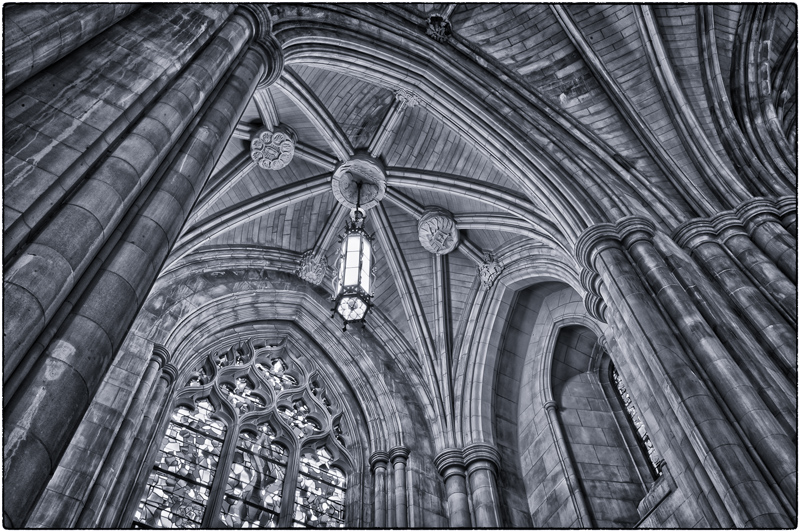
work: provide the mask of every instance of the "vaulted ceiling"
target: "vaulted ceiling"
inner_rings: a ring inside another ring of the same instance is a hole
[[[359,151],[371,152],[385,166],[388,190],[381,204],[367,212],[367,230],[377,234],[375,300],[377,310],[407,338],[420,357],[432,356],[444,333],[451,346],[458,331],[463,331],[481,284],[478,269],[488,251],[502,264],[522,249],[544,248],[579,275],[571,250],[585,227],[636,213],[647,216],[668,233],[684,221],[732,208],[749,196],[795,194],[796,13],[794,5],[566,5],[502,4],[421,4],[269,5],[273,33],[284,49],[285,69],[275,85],[257,90],[167,264],[174,270],[196,253],[259,247],[266,263],[278,255],[298,261],[304,252],[326,257],[329,268],[321,289],[329,293],[337,249],[335,236],[341,232],[348,210],[340,206],[331,189],[332,172]],[[442,261],[421,246],[416,222],[429,205],[450,210],[460,231],[461,244]],[[250,137],[264,127],[271,129],[282,123],[298,135],[291,164],[279,170],[262,170],[250,157]],[[431,14],[446,15],[452,33],[445,43],[426,35]],[[767,175],[762,186],[750,175]]]

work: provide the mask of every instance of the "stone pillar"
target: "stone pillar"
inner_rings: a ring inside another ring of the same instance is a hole
[[[589,528],[593,526],[591,515],[588,509],[585,495],[579,481],[563,432],[557,409],[557,404],[553,401],[548,401],[543,405],[547,414],[548,424],[552,434],[559,459],[578,519],[581,528]]]
[[[104,508],[98,512],[94,528],[128,528],[132,520],[132,516],[136,509],[160,445],[157,433],[162,412],[169,406],[166,402],[168,390],[177,377],[177,368],[170,363],[163,367],[160,376],[147,403],[147,408],[134,440],[116,480],[111,488]],[[149,444],[151,451],[147,453]]]
[[[394,526],[398,528],[406,528],[408,520],[407,515],[406,473],[406,465],[409,454],[409,450],[402,446],[391,449],[389,454],[393,465],[394,471],[395,507],[395,513],[396,517]]]
[[[3,60],[5,75],[3,92],[6,93],[46,67],[62,58],[73,50],[140,7],[140,4],[25,4],[21,3],[8,5],[4,10],[4,47]]]
[[[796,285],[776,266],[774,262],[755,245],[739,220],[730,213],[721,213],[713,218],[712,222],[720,239],[741,264],[741,268],[753,279],[753,283],[760,287],[770,299],[772,304],[790,320],[796,323],[797,319],[797,311],[796,306],[797,294]]]
[[[479,528],[501,528],[499,495],[496,483],[496,474],[499,469],[500,457],[499,453],[494,446],[484,443],[474,443],[463,448],[463,453],[468,472],[473,511],[475,519],[475,526]]]
[[[198,194],[220,156],[256,86],[266,77],[274,81],[276,65],[282,67],[282,59],[259,43],[246,50],[246,43],[256,32],[255,19],[243,10],[237,10],[209,45],[153,109],[159,118],[169,117],[170,128],[157,121],[142,121],[139,139],[125,148],[142,170],[108,174],[116,187],[131,177],[128,197],[155,173],[163,146],[169,146],[192,121],[193,109],[197,109],[234,61],[238,62],[205,112],[200,114],[190,136],[160,174],[161,179],[140,211],[134,216],[124,235],[66,320],[17,394],[19,399],[7,409],[5,421],[5,486],[15,486],[7,495],[8,523],[21,527],[55,466],[50,457],[60,456],[80,420],[170,250]],[[120,203],[101,192],[109,187],[101,184],[72,199],[83,204],[82,213],[97,211],[101,217],[112,210],[107,229],[95,234],[96,225],[86,233],[82,214],[54,230],[76,234],[58,245],[68,247],[83,265],[110,228]],[[58,283],[61,278],[48,270],[61,262],[56,261],[43,265],[20,266],[20,279],[54,276],[47,281]],[[40,269],[34,277],[31,267]]]
[[[776,207],[782,223],[788,232],[796,239],[797,237],[797,198],[794,196],[783,196],[776,201]]]
[[[373,526],[376,528],[386,528],[387,524],[387,508],[386,485],[386,473],[389,460],[389,454],[384,451],[377,451],[371,455],[369,461],[374,477],[374,521]]]
[[[788,278],[796,284],[797,280],[797,262],[796,239],[792,243],[792,237],[783,226],[780,220],[779,211],[773,206],[772,202],[763,198],[754,198],[739,205],[735,210],[753,240],[758,246]]]
[[[688,250],[693,258],[705,269],[710,278],[706,286],[690,287],[688,280],[681,281],[701,313],[742,369],[750,373],[750,379],[758,389],[760,395],[772,405],[772,410],[790,433],[797,434],[796,414],[797,410],[796,386],[787,378],[796,368],[788,366],[788,354],[773,350],[772,358],[762,345],[782,347],[791,329],[775,311],[772,306],[741,271],[728,252],[717,240],[713,226],[707,221],[695,220],[681,225],[673,232],[673,238],[678,245]],[[738,313],[733,310],[711,283],[712,278],[733,304],[738,307]],[[760,342],[752,331],[758,331]],[[749,326],[742,319],[749,321]]]
[[[206,100],[253,35],[253,28],[248,19],[240,14],[233,14],[208,45],[200,52],[156,102],[109,153],[92,174],[87,177],[7,269],[4,278],[4,307],[15,311],[4,313],[4,374],[12,372],[80,279],[130,208],[170,153]]]
[[[106,459],[103,463],[81,514],[76,524],[77,528],[95,528],[100,512],[105,506],[106,501],[123,466],[136,432],[143,421],[148,399],[152,396],[153,388],[156,384],[156,380],[162,368],[169,360],[169,352],[162,345],[154,345],[153,354],[142,378]],[[53,523],[48,526],[57,527],[63,523]]]
[[[466,471],[462,453],[459,449],[446,449],[437,455],[434,460],[437,470],[444,480],[447,500],[449,527],[454,528],[467,528],[472,527],[466,483]]]
[[[797,481],[796,448],[746,377],[701,315],[654,246],[655,226],[648,220],[641,218],[625,218],[617,224],[624,244],[643,276],[691,350],[695,360],[708,378],[710,386],[716,390],[745,436],[750,442],[785,495],[794,499]]]
[[[606,304],[616,308],[632,334],[655,378],[661,382],[668,400],[714,486],[737,527],[789,527],[790,520],[747,453],[745,448],[704,383],[697,375],[681,345],[674,336],[670,325],[663,315],[642,281],[643,274],[637,272],[620,246],[620,236],[612,224],[597,224],[584,231],[576,244],[576,255],[584,266],[598,273],[610,299]]]

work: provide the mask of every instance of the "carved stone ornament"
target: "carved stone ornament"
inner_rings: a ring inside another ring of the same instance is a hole
[[[426,34],[437,42],[446,43],[449,39],[452,33],[452,28],[450,22],[446,16],[439,14],[433,14],[427,18],[427,27]]]
[[[486,289],[491,288],[495,281],[503,270],[503,266],[499,261],[495,260],[492,254],[488,252],[484,252],[483,262],[478,268],[482,286]]]
[[[412,91],[407,89],[399,89],[395,94],[395,99],[402,104],[405,108],[412,108],[419,105],[424,104],[419,95]]]
[[[335,197],[341,204],[349,209],[355,209],[358,196],[358,183],[362,183],[361,192],[361,210],[366,210],[378,204],[386,194],[386,177],[383,163],[365,153],[358,152],[350,160],[342,163],[335,171],[332,177],[332,190]]]
[[[321,285],[327,270],[327,259],[323,256],[315,257],[313,249],[303,253],[299,262],[299,266],[295,273],[304,280],[315,285]]]
[[[418,235],[421,245],[428,251],[435,254],[442,255],[446,254],[454,250],[457,246],[459,242],[459,232],[452,215],[449,211],[438,207],[428,207],[418,223]]]
[[[252,137],[250,155],[254,162],[264,169],[273,170],[278,170],[283,168],[289,164],[293,158],[297,138],[295,133],[292,129],[285,125],[281,124],[272,129],[265,128],[260,130]]]

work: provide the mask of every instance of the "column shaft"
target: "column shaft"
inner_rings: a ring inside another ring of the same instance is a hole
[[[111,27],[102,34],[8,94],[4,111],[4,150],[7,160],[4,176],[4,211],[5,215],[3,259],[7,264],[60,209],[62,204],[113,150],[113,145],[121,141],[179,74],[211,39],[233,10],[233,6],[156,5],[150,4]]]
[[[640,277],[617,244],[606,244],[595,252],[593,263],[606,286],[611,299],[607,304],[616,306],[650,362],[657,378],[662,381],[680,422],[688,435],[703,465],[707,470],[736,526],[788,526],[789,520],[774,498],[768,495],[769,489],[706,387],[687,362],[688,358],[643,285]]]
[[[394,469],[395,510],[395,526],[399,528],[403,528],[407,527],[407,504],[406,481],[406,461],[409,454],[408,449],[401,447],[397,447],[390,450],[390,455]]]
[[[122,468],[136,434],[142,421],[155,385],[162,366],[168,361],[168,354],[162,346],[156,346],[154,353],[146,369],[106,459],[92,488],[83,510],[76,524],[77,528],[94,528],[101,511]],[[49,525],[56,528],[60,523],[53,523]]]
[[[79,280],[140,193],[157,171],[187,127],[253,33],[252,27],[244,17],[233,15],[207,47],[199,54],[90,176],[83,182],[42,230],[10,265],[4,279],[4,307],[16,310],[4,313],[4,329],[7,333],[4,344],[4,375],[11,373]]]
[[[181,150],[164,171],[160,184],[131,224],[122,240],[88,288],[81,301],[66,320],[24,385],[18,392],[19,400],[10,406],[6,419],[6,486],[15,486],[7,507],[14,513],[11,522],[21,524],[55,465],[49,457],[59,456],[89,403],[108,366],[152,284],[181,227],[266,67],[259,51],[248,51]],[[148,135],[135,142],[139,147],[134,156],[141,159],[148,171],[131,173],[137,188],[143,186],[140,175],[152,176],[164,154],[151,163],[152,152],[144,146],[171,146],[190,121],[193,112],[211,91],[255,31],[248,19],[235,14],[211,44],[153,110],[173,117],[177,131],[163,137],[152,121],[147,123]],[[101,187],[85,197],[101,212],[106,208],[96,203],[108,200]],[[90,249],[97,246],[97,236],[83,239]],[[79,236],[68,240],[68,244],[82,248]],[[72,223],[66,223],[75,233],[82,234]],[[118,181],[124,177],[116,172],[113,177]]]
[[[389,457],[388,453],[381,451],[376,451],[370,458],[370,463],[372,467],[374,478],[374,519],[373,526],[376,528],[383,528],[387,527],[387,508],[386,485],[386,474]]]
[[[444,480],[447,502],[449,528],[468,528],[472,526],[466,481],[466,472],[461,451],[456,449],[447,449],[438,454],[434,461],[440,474]]]
[[[556,407],[555,401],[549,401],[544,405],[547,415],[548,424],[552,434],[570,494],[577,516],[580,528],[589,528],[593,526],[591,515],[586,502],[586,498],[580,483],[565,439]]]
[[[499,497],[495,476],[499,465],[500,455],[492,445],[485,443],[474,443],[464,448],[464,456],[467,466],[472,504],[476,527],[483,528],[498,528],[502,525],[500,516]]]
[[[797,283],[797,263],[796,240],[789,234],[780,221],[779,214],[771,201],[760,198],[754,198],[741,204],[736,211],[754,242],[793,283]]]
[[[741,313],[751,324],[775,358],[775,362],[789,375],[796,374],[796,340],[791,328],[757,288],[749,281],[720,245],[713,242],[704,242],[695,247],[692,253],[724,290],[739,309]],[[736,247],[730,250],[736,254]]]
[[[786,495],[793,498],[796,488],[797,473],[793,458],[796,454],[796,448],[730,355],[696,308],[685,291],[672,274],[653,244],[652,237],[646,230],[634,230],[625,237],[625,242],[640,271],[675,324],[694,355],[695,359],[719,394],[740,427]]]
[[[140,4],[12,4],[4,9],[4,58],[3,62],[5,71],[4,94],[8,92],[38,72],[67,55],[73,50],[140,7]]]
[[[167,365],[162,370],[162,374],[155,384],[152,394],[147,402],[147,407],[140,425],[117,477],[114,483],[109,488],[109,494],[102,509],[98,507],[94,528],[126,528],[130,526],[130,518],[138,505],[138,499],[148,478],[155,454],[159,449],[156,432],[160,415],[166,406],[167,392],[177,373],[173,365]],[[152,452],[147,453],[148,445],[153,441]],[[126,501],[133,503],[127,505]]]

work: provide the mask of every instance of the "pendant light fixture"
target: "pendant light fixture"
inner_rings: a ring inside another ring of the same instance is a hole
[[[364,229],[365,213],[360,207],[362,182],[357,182],[357,200],[356,207],[351,214],[351,219],[346,222],[344,234],[340,237],[341,249],[338,261],[338,275],[334,282],[334,304],[332,318],[338,313],[343,321],[343,331],[346,331],[347,325],[351,323],[364,322],[366,316],[372,305],[371,300],[373,296],[370,292],[372,281],[372,236],[368,235]]]

